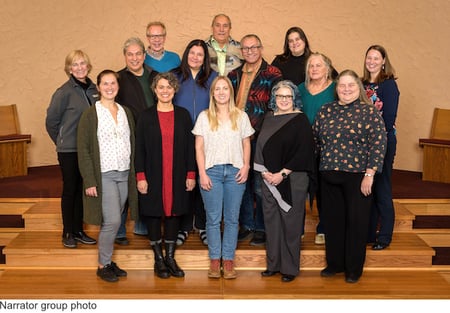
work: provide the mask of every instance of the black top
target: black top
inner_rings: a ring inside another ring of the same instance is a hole
[[[292,81],[296,86],[305,81],[305,75],[306,59],[304,55],[298,56],[294,56],[290,55],[286,60],[280,56],[276,56],[271,65],[277,67],[282,73],[283,79]]]

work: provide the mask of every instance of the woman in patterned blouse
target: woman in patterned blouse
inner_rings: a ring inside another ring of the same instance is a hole
[[[322,192],[323,220],[326,232],[326,255],[327,267],[321,271],[321,276],[326,277],[333,276],[337,273],[344,272],[346,283],[356,283],[362,275],[366,252],[366,243],[372,199],[372,187],[375,173],[381,171],[386,147],[386,136],[384,123],[375,106],[370,104],[358,75],[353,70],[345,70],[337,77],[336,91],[338,100],[322,106],[317,116],[313,127],[313,131],[320,155],[320,162],[319,169]]]

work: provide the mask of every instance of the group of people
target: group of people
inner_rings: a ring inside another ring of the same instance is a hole
[[[212,21],[212,34],[207,40],[195,39],[188,43],[181,58],[176,53],[165,50],[166,28],[162,22],[149,22],[146,31],[148,47],[137,37],[126,39],[123,49],[126,66],[121,71],[102,70],[95,85],[88,76],[92,68],[88,55],[77,49],[65,58],[65,71],[70,79],[54,93],[47,111],[46,128],[56,146],[63,179],[61,203],[63,222],[63,246],[76,249],[77,243],[96,244],[83,230],[83,222],[100,226],[98,241],[98,277],[112,283],[128,273],[112,261],[114,244],[129,245],[126,228],[128,216],[135,220],[133,234],[147,236],[154,254],[154,271],[159,278],[182,277],[186,274],[175,261],[175,249],[186,241],[193,228],[197,229],[201,240],[208,248],[210,263],[207,277],[232,279],[237,277],[234,260],[238,241],[249,240],[250,245],[265,245],[267,268],[260,275],[267,277],[280,273],[282,282],[290,282],[299,275],[301,242],[304,234],[306,202],[315,200],[319,215],[314,243],[325,244],[327,266],[320,275],[327,278],[343,271],[347,282],[356,283],[362,275],[367,243],[375,250],[385,249],[391,242],[395,216],[392,200],[391,177],[396,145],[395,121],[399,97],[395,73],[384,48],[375,44],[367,49],[362,79],[352,69],[337,73],[327,55],[311,51],[307,37],[300,27],[292,27],[286,32],[284,50],[270,65],[263,57],[263,43],[256,34],[247,34],[239,42],[230,37],[231,21],[226,14],[217,14]]]

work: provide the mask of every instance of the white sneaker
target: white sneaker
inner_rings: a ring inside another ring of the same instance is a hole
[[[325,234],[318,233],[320,234],[316,234],[315,239],[315,244],[320,245],[326,244],[325,243]]]
[[[187,239],[189,235],[188,232],[184,231],[179,231],[177,238],[176,243],[178,246],[183,245]]]
[[[200,239],[205,246],[209,245],[208,244],[206,230],[199,230],[199,235]]]

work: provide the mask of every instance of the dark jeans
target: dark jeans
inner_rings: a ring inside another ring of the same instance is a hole
[[[246,229],[260,231],[265,231],[264,220],[262,206],[262,193],[261,188],[262,180],[261,173],[257,172],[253,170],[250,170],[249,177],[246,183],[246,188],[243,195],[240,209],[239,222],[241,229]]]
[[[187,214],[182,216],[180,230],[183,231],[189,232],[193,230],[193,223],[195,228],[199,230],[206,230],[206,213],[204,207],[203,200],[201,196],[198,182],[195,187],[190,194],[190,199],[189,197],[190,205],[190,212]]]
[[[79,170],[77,152],[72,152],[64,153],[58,152],[58,159],[62,175],[63,183],[61,202],[61,206],[63,226],[63,233],[75,233],[83,230],[83,216],[82,191],[83,187],[82,182],[82,178]]]
[[[377,242],[388,245],[391,243],[393,233],[395,218],[395,211],[392,198],[392,177],[393,165],[396,152],[396,147],[397,141],[395,135],[388,136],[387,149],[384,161],[382,172],[376,175],[375,177],[373,189],[373,202],[369,228],[368,243]]]

